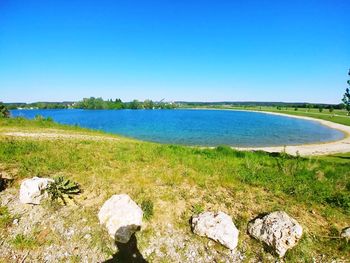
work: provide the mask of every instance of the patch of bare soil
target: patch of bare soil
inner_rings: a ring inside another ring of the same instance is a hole
[[[111,140],[115,141],[120,139],[110,136],[110,137],[106,136],[88,135],[82,134],[68,133],[48,132],[2,132],[4,133],[0,133],[0,135],[12,137],[34,138],[41,139],[71,139],[92,140]]]

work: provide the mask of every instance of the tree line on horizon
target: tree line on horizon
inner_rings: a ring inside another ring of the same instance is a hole
[[[31,108],[40,109],[64,109],[68,108],[83,109],[89,109],[93,110],[98,109],[112,109],[116,110],[123,109],[173,109],[182,106],[188,107],[205,106],[244,106],[242,107],[251,106],[271,106],[276,107],[281,110],[284,107],[292,107],[296,110],[299,108],[308,108],[306,109],[318,108],[321,113],[325,109],[329,109],[330,113],[335,109],[344,109],[347,111],[347,115],[350,115],[350,79],[347,80],[348,87],[346,89],[342,99],[342,103],[336,105],[301,103],[290,103],[252,102],[219,102],[215,103],[203,102],[184,102],[170,103],[161,101],[157,102],[148,99],[142,102],[143,101],[134,100],[130,102],[124,102],[120,99],[115,99],[103,100],[101,97],[97,98],[93,97],[87,98],[77,102],[39,102],[27,104],[28,103],[4,103],[0,102],[0,117],[10,117],[10,112],[9,110],[22,108],[25,109]],[[347,75],[350,76],[350,68]]]
[[[116,109],[114,110],[123,109],[172,109],[177,107],[177,103],[159,102],[155,102],[148,99],[144,101],[134,100],[130,102],[124,102],[120,99],[115,99],[103,100],[100,96],[99,98],[92,97],[88,98],[85,98],[80,101],[76,102],[47,102],[23,103],[7,103],[2,105],[6,106],[9,110],[18,109],[66,109],[70,108],[79,109]]]
[[[155,102],[148,99],[142,102],[143,101],[134,100],[130,102],[124,102],[120,99],[116,99],[114,100],[110,99],[108,100],[104,100],[101,98],[89,97],[91,98],[85,98],[81,101],[77,102],[72,105],[72,108],[81,109],[112,109],[116,110],[123,109],[135,109],[133,110],[140,109],[173,109],[177,107],[176,103],[160,102]]]

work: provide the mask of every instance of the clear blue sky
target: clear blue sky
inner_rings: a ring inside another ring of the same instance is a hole
[[[183,0],[135,1],[41,0],[0,0],[0,101],[17,102],[78,100],[84,97],[120,98],[125,101],[137,99],[204,101],[297,101],[339,103],[346,86],[347,71],[350,66],[350,0],[321,0],[265,1],[261,0],[229,1],[199,1]]]

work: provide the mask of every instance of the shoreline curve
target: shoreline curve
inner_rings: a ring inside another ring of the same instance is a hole
[[[274,112],[262,111],[251,110],[237,109],[226,109],[204,108],[187,108],[194,110],[217,110],[240,111],[253,112],[257,113],[274,115],[287,117],[306,120],[318,122],[320,124],[336,130],[340,131],[344,134],[344,138],[338,140],[326,142],[319,142],[307,144],[295,145],[276,146],[256,147],[239,147],[231,146],[231,148],[236,150],[243,151],[262,151],[270,153],[279,153],[284,152],[291,155],[296,156],[298,155],[303,156],[309,156],[326,155],[344,153],[350,153],[350,126],[348,126],[325,120],[304,116],[290,115],[292,114]]]
[[[346,153],[350,152],[350,126],[340,124],[325,120],[304,116],[299,116],[281,113],[262,111],[244,110],[247,111],[254,112],[273,115],[288,117],[307,120],[311,121],[315,121],[321,124],[330,128],[343,132],[345,137],[339,140],[327,142],[316,143],[308,144],[296,145],[257,147],[232,147],[233,149],[245,151],[263,151],[271,153],[276,152],[285,152],[288,154],[296,156],[297,155],[304,156],[325,155],[341,153]]]

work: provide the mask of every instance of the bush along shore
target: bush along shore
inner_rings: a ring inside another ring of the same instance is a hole
[[[141,142],[79,128],[59,125],[49,120],[0,119],[0,164],[1,182],[0,233],[1,237],[0,260],[7,262],[67,261],[74,262],[133,262],[195,262],[311,262],[347,262],[349,254],[350,191],[349,176],[350,154],[340,154],[318,157],[295,157],[285,154],[236,151],[224,146],[213,149],[203,149]],[[4,135],[9,132],[51,134],[51,137],[20,137]]]

